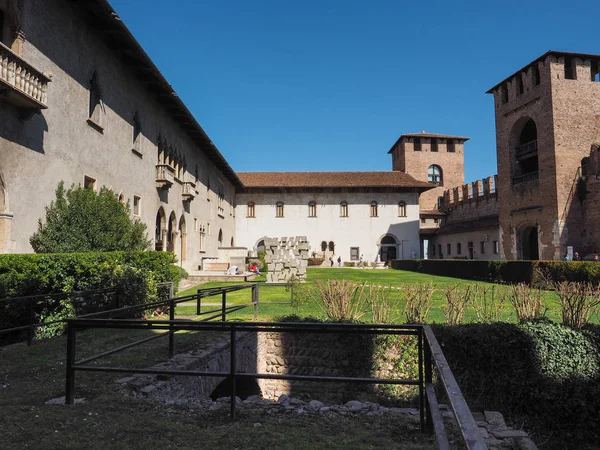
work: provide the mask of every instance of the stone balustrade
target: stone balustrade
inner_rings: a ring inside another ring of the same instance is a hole
[[[174,182],[174,168],[166,164],[156,164],[156,186],[160,188],[169,188]]]
[[[191,182],[183,182],[182,191],[182,196],[184,201],[190,201],[194,199],[196,195],[195,183]]]
[[[5,91],[4,93],[9,102],[20,108],[31,110],[47,109],[47,95],[48,85],[50,78],[29,64],[5,45],[0,42],[0,92]]]

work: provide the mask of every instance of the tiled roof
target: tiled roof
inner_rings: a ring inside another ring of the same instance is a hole
[[[472,220],[464,221],[453,223],[443,224],[440,228],[437,234],[450,234],[474,231],[484,229],[499,227],[499,217],[495,215]]]
[[[388,154],[392,154],[393,150],[397,145],[403,138],[412,138],[416,137],[429,138],[454,139],[459,140],[466,141],[470,139],[469,137],[449,135],[432,133],[428,133],[423,131],[419,133],[414,133],[402,134],[392,146],[388,152]]]
[[[388,171],[386,172],[237,172],[238,177],[246,188],[283,188],[296,187],[300,188],[353,187],[395,187],[418,188],[423,191],[436,187],[428,182],[419,181],[404,172],[396,171]]]

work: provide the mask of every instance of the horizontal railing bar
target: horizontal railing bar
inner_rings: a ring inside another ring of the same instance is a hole
[[[281,380],[312,381],[318,381],[348,383],[375,384],[406,385],[419,385],[419,380],[382,379],[376,378],[342,377],[315,376],[293,375],[260,374],[256,373],[251,374],[247,373],[236,373],[236,378],[276,379]],[[139,374],[162,375],[191,376],[221,377],[231,376],[231,372],[211,372],[157,369],[148,369],[122,368],[102,366],[85,366],[77,364],[73,366],[73,370],[84,371],[111,372],[120,373],[134,373]]]
[[[438,374],[448,399],[457,421],[466,445],[469,450],[482,450],[487,448],[480,433],[477,425],[463,395],[434,334],[429,326],[425,325],[423,327],[426,336],[427,342],[430,347],[433,360],[438,370]]]
[[[426,386],[427,399],[428,403],[434,430],[439,450],[450,450],[449,442],[447,437],[443,419],[441,415],[434,387],[432,383],[428,383]]]
[[[135,346],[140,345],[146,342],[162,337],[166,336],[170,333],[166,332],[157,335],[142,339],[133,343],[127,344],[122,346],[93,356],[79,361],[74,364],[84,364],[104,357]]]

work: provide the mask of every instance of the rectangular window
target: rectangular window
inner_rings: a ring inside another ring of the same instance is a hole
[[[516,76],[516,92],[517,96],[523,95],[524,91],[523,74],[521,73]]]
[[[342,202],[340,205],[340,217],[348,217],[348,203],[346,202]]]
[[[218,198],[217,207],[218,215],[223,218],[224,218],[224,187],[223,183],[219,178],[218,183]]]
[[[204,226],[201,226],[200,229],[200,246],[199,250],[202,251],[206,250],[205,249],[205,244],[206,230]]]
[[[317,217],[317,212],[316,203],[314,202],[310,202],[308,206],[308,217]]]
[[[439,224],[439,218],[435,218],[433,219],[435,224]]]
[[[421,223],[422,224],[426,224],[427,220],[427,219],[423,217],[423,218],[420,219]]]
[[[377,202],[372,202],[370,206],[370,217],[378,217],[378,206]]]
[[[485,241],[481,241],[480,244],[480,254],[485,254]]]
[[[198,230],[197,225],[198,225],[197,220],[197,218],[194,218],[194,231],[197,231]]]
[[[350,260],[353,261],[358,261],[359,259],[359,247],[351,247],[350,250]]]
[[[133,214],[136,216],[140,216],[141,210],[141,197],[134,195],[133,200]]]
[[[462,247],[461,243],[457,243],[456,247],[457,249],[457,253],[459,256],[462,252]]]
[[[247,204],[247,217],[250,218],[255,218],[255,204],[252,202]]]
[[[502,103],[504,104],[508,103],[509,99],[508,90],[508,86],[509,85],[505,84],[501,86],[501,91]]]
[[[442,247],[440,243],[438,246],[438,254],[441,259],[442,256]]]
[[[451,255],[451,245],[449,242],[447,245],[447,254],[448,256]]]
[[[499,248],[498,241],[493,241],[494,254],[498,254],[499,252]]]
[[[422,145],[421,138],[417,137],[415,138],[414,139],[414,151],[422,151]]]
[[[432,245],[431,248],[431,255],[434,256],[435,256],[436,250],[436,249],[435,245]]]
[[[447,152],[451,152],[451,153],[455,152],[455,148],[454,141],[450,139],[448,139],[447,142]]]
[[[406,217],[407,215],[406,207],[406,203],[402,201],[398,203],[398,216],[401,217]]]
[[[88,176],[84,176],[84,182],[83,187],[87,189],[91,189],[95,191],[96,189],[96,179],[93,178]]]
[[[209,235],[211,234],[210,227],[210,223],[207,223],[206,230],[206,234]]]
[[[431,141],[431,152],[438,152],[438,142],[436,138],[432,138]]]
[[[282,202],[277,202],[276,207],[276,218],[283,218],[284,216],[284,203]]]

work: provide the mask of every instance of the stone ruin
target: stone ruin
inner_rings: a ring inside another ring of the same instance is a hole
[[[306,277],[306,267],[308,266],[309,250],[309,244],[305,236],[298,237],[264,238],[265,252],[265,261],[267,265],[267,283],[286,283],[293,279],[303,281]]]

